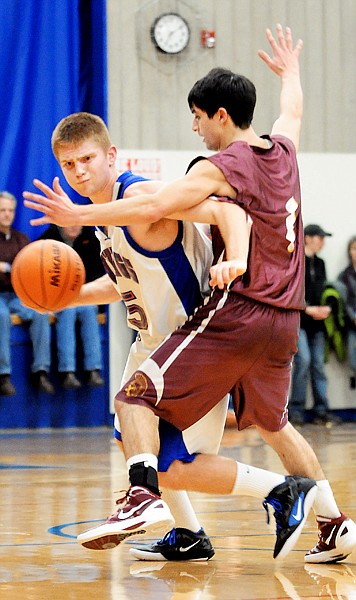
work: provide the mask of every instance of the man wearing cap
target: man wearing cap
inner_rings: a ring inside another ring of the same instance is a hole
[[[330,306],[321,306],[321,297],[326,281],[326,271],[324,261],[317,255],[324,246],[326,236],[332,236],[317,224],[311,224],[306,226],[304,230],[305,250],[305,292],[306,308],[301,313],[301,322],[298,343],[298,351],[294,358],[291,391],[289,403],[289,420],[296,425],[304,424],[304,415],[307,392],[308,376],[310,375],[312,388],[313,402],[313,422],[317,424],[335,423],[340,420],[330,414],[327,396],[327,379],[324,367],[325,345],[325,329],[324,322],[331,312]]]

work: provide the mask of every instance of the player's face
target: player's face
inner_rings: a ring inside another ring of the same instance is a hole
[[[114,167],[116,156],[116,149],[112,145],[106,153],[102,148],[94,139],[89,139],[77,145],[70,144],[65,146],[60,147],[57,157],[63,173],[69,185],[78,193],[83,196],[92,198],[99,195],[103,194],[107,188],[111,186],[113,177],[116,180],[116,173]]]
[[[209,118],[206,112],[193,105],[192,110],[193,117],[193,121],[192,128],[194,132],[198,133],[199,136],[203,137],[203,141],[209,150],[215,150],[215,151],[220,149],[220,130],[218,126],[218,113],[211,118]]]
[[[11,227],[15,217],[15,202],[9,198],[0,197],[0,231],[7,233]]]
[[[353,242],[350,246],[350,257],[353,265],[356,266],[356,242]]]
[[[313,255],[318,253],[324,246],[325,242],[325,238],[322,236],[316,235],[312,235],[314,236],[306,236],[306,245],[308,248],[309,252]]]

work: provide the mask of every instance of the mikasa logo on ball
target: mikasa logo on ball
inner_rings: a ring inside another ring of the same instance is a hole
[[[50,270],[50,285],[57,287],[59,287],[60,283],[61,264],[61,260],[59,248],[57,246],[53,245],[52,249],[53,255],[53,269]]]

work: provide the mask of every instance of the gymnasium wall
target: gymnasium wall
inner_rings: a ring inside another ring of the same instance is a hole
[[[215,66],[224,66],[247,76],[256,84],[258,98],[254,123],[257,133],[268,132],[279,111],[279,78],[271,72],[257,55],[259,49],[270,50],[265,35],[265,28],[270,27],[274,33],[276,23],[291,26],[295,40],[300,37],[304,42],[301,58],[301,75],[305,101],[301,152],[356,153],[356,71],[355,67],[356,45],[355,27],[356,19],[356,0],[129,0],[107,0],[108,70],[109,124],[113,138],[119,147],[135,149],[186,150],[201,151],[201,141],[191,133],[191,118],[186,98],[193,83]],[[157,51],[150,37],[151,26],[157,16],[168,11],[178,12],[186,19],[191,30],[190,44],[181,54],[170,56]],[[214,31],[216,42],[214,48],[201,47],[201,33],[204,29]]]

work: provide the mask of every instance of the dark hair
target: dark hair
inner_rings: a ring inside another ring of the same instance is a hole
[[[188,103],[191,109],[195,106],[207,113],[208,117],[212,118],[220,107],[225,108],[235,125],[243,129],[247,129],[250,125],[252,121],[256,100],[256,90],[254,85],[250,80],[243,76],[224,68],[219,67],[211,70],[207,75],[196,82],[190,91],[188,97]]]

